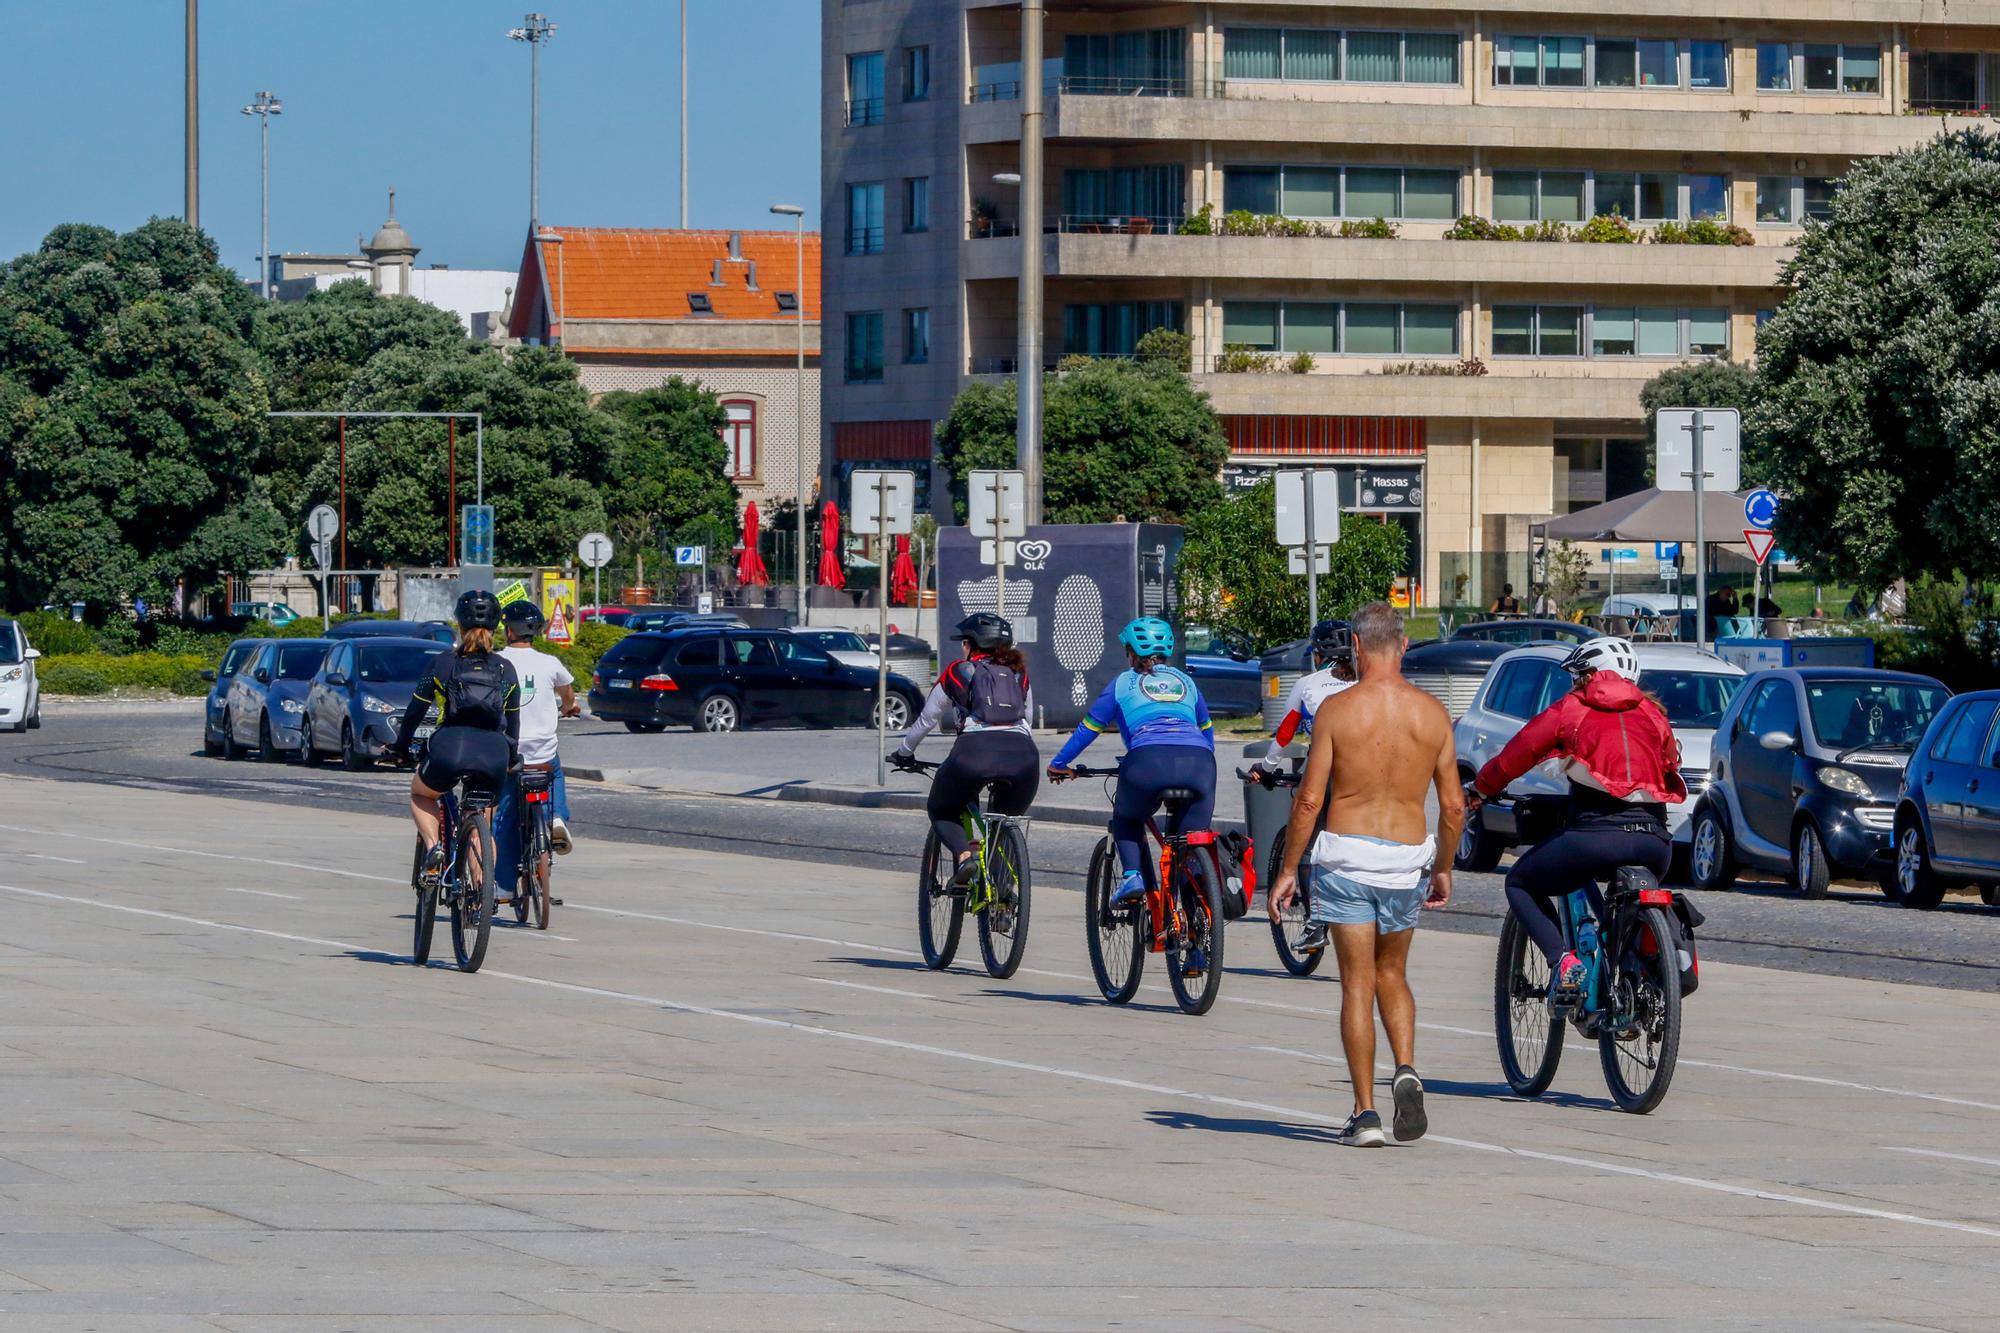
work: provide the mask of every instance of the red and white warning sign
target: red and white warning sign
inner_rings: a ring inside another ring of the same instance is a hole
[[[558,602],[543,636],[552,643],[567,644],[572,640],[564,606]]]
[[[1775,534],[1769,530],[1747,529],[1743,533],[1746,544],[1756,563],[1760,565],[1765,562],[1775,546]]]

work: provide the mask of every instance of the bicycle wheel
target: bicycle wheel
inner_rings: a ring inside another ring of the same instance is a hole
[[[416,841],[410,882],[415,893],[415,907],[413,917],[413,962],[418,965],[427,965],[431,950],[438,896],[436,888],[425,888],[422,884],[422,871],[424,852],[423,841],[419,837]]]
[[[1205,1014],[1218,998],[1222,975],[1224,923],[1222,915],[1219,880],[1211,857],[1199,851],[1182,846],[1173,853],[1171,868],[1179,918],[1176,929],[1169,932],[1166,952],[1170,983],[1181,1010],[1191,1015]]]
[[[980,947],[987,972],[997,980],[1014,976],[1024,957],[1031,910],[1031,869],[1025,835],[1017,824],[997,824],[986,854],[990,901],[978,918]]]
[[[917,911],[920,942],[926,964],[932,970],[941,970],[949,966],[955,955],[962,929],[965,898],[947,891],[952,872],[952,859],[934,831],[928,837],[923,854],[919,880]]]
[[[548,930],[552,912],[552,881],[553,853],[550,815],[544,811],[538,813],[534,821],[528,874],[522,876],[521,891],[532,893],[534,918],[537,929]]]
[[[1092,970],[1103,997],[1112,1004],[1128,1003],[1139,987],[1147,948],[1147,925],[1144,899],[1123,908],[1112,909],[1108,902],[1119,880],[1118,863],[1109,838],[1101,839],[1093,853],[1085,891],[1086,938]]]
[[[1607,1084],[1615,1102],[1624,1111],[1642,1115],[1656,1108],[1665,1097],[1675,1069],[1681,1028],[1681,998],[1678,965],[1665,910],[1649,906],[1639,912],[1625,947],[1620,976],[1605,1004],[1610,1012],[1599,1036],[1600,1055]]]
[[[1538,1097],[1550,1087],[1561,1056],[1566,1027],[1551,1016],[1547,1001],[1550,976],[1548,963],[1515,916],[1507,915],[1499,942],[1495,979],[1495,1022],[1502,1072],[1513,1091],[1523,1097]]]
[[[494,855],[492,837],[483,819],[475,814],[462,818],[459,828],[459,854],[451,898],[451,931],[455,956],[460,970],[473,973],[481,966],[489,940],[495,909]]]
[[[1310,890],[1302,875],[1298,893],[1293,901],[1270,925],[1276,952],[1281,963],[1292,976],[1307,976],[1316,971],[1330,949],[1323,949],[1308,953],[1299,953],[1294,946],[1306,930]],[[1283,871],[1284,845],[1281,837],[1279,845],[1271,849],[1263,881],[1267,896]]]

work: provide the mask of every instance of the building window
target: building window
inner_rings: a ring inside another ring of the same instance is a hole
[[[879,311],[849,312],[846,318],[847,344],[846,348],[845,377],[848,383],[877,383],[883,379],[883,314]]]
[[[1599,215],[1616,215],[1635,222],[1652,222],[1679,219],[1679,192],[1677,175],[1669,173],[1596,172],[1594,176],[1594,214]]]
[[[1761,224],[1791,226],[1797,224],[1799,214],[1794,194],[1794,183],[1791,177],[1759,177],[1757,181],[1757,221]]]
[[[1127,302],[1069,304],[1064,307],[1064,354],[1128,356],[1135,354],[1139,339],[1157,327],[1179,331],[1183,328],[1184,308],[1180,301],[1137,301]]]
[[[849,184],[846,253],[850,255],[880,254],[885,247],[884,218],[884,187],[880,181]]]
[[[1303,301],[1231,301],[1223,305],[1223,345],[1290,354],[1381,356],[1458,356],[1459,308],[1443,304]]]
[[[1586,83],[1587,39],[1582,37],[1530,36],[1503,36],[1495,39],[1494,83],[1500,86],[1580,87]]]
[[[1594,85],[1600,88],[1676,88],[1680,86],[1677,45],[1673,40],[1598,38],[1594,44]]]
[[[1729,339],[1729,316],[1726,310],[1604,306],[1494,306],[1492,348],[1495,357],[1573,358],[1587,354],[1592,358],[1655,357],[1664,358],[1727,355]]]
[[[926,364],[930,358],[930,312],[928,308],[910,308],[903,311],[903,360],[905,364]]]
[[[848,55],[847,60],[847,123],[850,127],[882,124],[884,117],[884,55],[880,51]]]
[[[930,179],[926,177],[904,178],[903,205],[903,231],[913,233],[927,232],[930,227]]]
[[[1783,42],[1759,42],[1757,48],[1757,86],[1760,91],[1790,92],[1794,87],[1793,56],[1791,44]]]
[[[905,102],[918,102],[928,100],[931,92],[931,73],[930,48],[926,45],[905,47],[903,53],[903,82],[902,97]]]
[[[1682,213],[1683,217],[1692,220],[1708,219],[1726,221],[1728,217],[1728,178],[1722,175],[1702,174],[1684,174],[1682,180],[1685,202]]]
[[[726,419],[720,434],[727,451],[728,476],[735,480],[753,479],[756,474],[757,405],[753,400],[726,399],[721,403]]]
[[[1687,43],[1688,57],[1689,87],[1696,89],[1726,90],[1730,87],[1729,66],[1729,47],[1725,42],[1710,40],[1691,40]]]
[[[1305,28],[1229,28],[1224,31],[1224,78],[1251,81],[1398,83],[1454,86],[1460,83],[1460,36],[1451,32],[1392,32]]]
[[[1794,44],[1788,52],[1782,43],[1760,44],[1760,87],[1768,91],[1783,91],[1792,88],[1790,65],[1795,62],[1799,73],[1798,85],[1811,92],[1878,95],[1881,88],[1881,51],[1879,46],[1867,44],[1808,43]],[[1783,51],[1787,66],[1783,84],[1765,84],[1764,77],[1767,45],[1774,78]]]
[[[1493,216],[1496,221],[1515,223],[1549,221],[1573,223],[1595,215],[1615,215],[1636,223],[1701,219],[1728,220],[1730,177],[1718,173],[1642,173],[1615,171],[1496,171],[1493,176]]]
[[[1185,28],[1167,28],[1114,33],[1072,33],[1065,37],[1059,87],[1064,93],[1127,96],[1186,96],[1188,89],[1186,74],[1187,41]]]
[[[1072,169],[1064,171],[1062,199],[1063,226],[1065,230],[1126,223],[1133,218],[1147,218],[1159,232],[1176,228],[1185,216],[1185,169],[1180,163],[1103,169]]]
[[[1304,218],[1397,219],[1450,221],[1459,215],[1459,172],[1449,169],[1288,164],[1275,166],[1227,166],[1224,170],[1224,210]]]
[[[1835,191],[1838,183],[1834,177],[1806,177],[1801,180],[1801,198],[1800,213],[1806,219],[1823,222],[1831,221]]]
[[[1587,215],[1588,173],[1575,171],[1503,171],[1494,173],[1493,213],[1496,220],[1508,222],[1551,221],[1569,223],[1581,222]]]
[[[1500,87],[1594,87],[1602,89],[1666,89],[1727,90],[1730,86],[1731,49],[1727,42],[1713,39],[1658,39],[1532,35],[1502,35],[1494,38],[1493,83]],[[1765,87],[1768,58],[1762,45],[1759,49],[1759,87]],[[1776,44],[1784,60],[1789,60],[1790,46]]]

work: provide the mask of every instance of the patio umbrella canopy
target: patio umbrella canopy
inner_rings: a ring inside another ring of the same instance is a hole
[[[1694,492],[1648,489],[1549,520],[1533,529],[1539,535],[1556,541],[1691,542],[1695,539]],[[1745,525],[1742,494],[1723,491],[1704,493],[1705,536],[1709,546],[1743,546],[1741,534]]]
[[[767,586],[771,581],[768,571],[758,549],[760,530],[760,513],[754,501],[747,505],[743,517],[743,541],[737,569],[740,586]]]
[[[913,604],[919,587],[919,580],[909,549],[909,538],[907,534],[895,536],[895,555],[890,578],[892,600],[904,604]]]
[[[818,569],[818,581],[820,585],[838,590],[846,588],[846,580],[839,555],[840,543],[840,515],[836,503],[829,499],[824,503],[822,511],[821,536],[822,551]]]

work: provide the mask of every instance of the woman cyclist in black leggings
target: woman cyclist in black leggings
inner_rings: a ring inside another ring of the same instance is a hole
[[[918,744],[949,717],[960,734],[949,757],[936,771],[926,807],[939,840],[957,859],[951,886],[959,889],[970,883],[977,861],[961,818],[984,788],[991,787],[990,811],[1009,816],[1025,814],[1039,790],[1041,762],[1031,729],[1032,701],[1025,661],[1013,644],[1012,624],[996,614],[981,612],[960,621],[953,635],[965,644],[965,657],[945,668],[892,759],[900,769],[912,764]]]
[[[402,718],[394,752],[406,759],[416,730],[434,705],[441,711],[438,727],[429,739],[410,788],[410,811],[426,850],[422,875],[432,881],[443,871],[439,797],[464,778],[469,792],[487,793],[497,801],[507,774],[519,760],[519,689],[513,666],[495,647],[492,634],[501,622],[501,605],[492,593],[474,590],[461,595],[454,614],[461,631],[457,645],[435,655]]]

